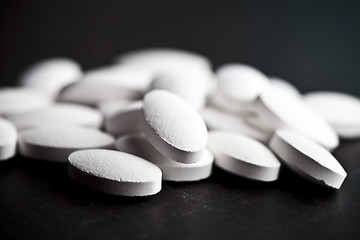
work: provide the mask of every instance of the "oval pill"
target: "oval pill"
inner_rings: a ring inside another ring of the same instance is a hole
[[[141,124],[146,137],[157,150],[166,156],[178,162],[187,163],[194,163],[200,159],[206,147],[208,135],[205,123],[197,111],[184,100],[174,94],[164,90],[153,90],[145,95],[143,102]]]
[[[66,162],[69,154],[77,150],[93,148],[113,148],[114,138],[108,134],[92,128],[68,125],[49,125],[47,126],[39,127],[26,130],[20,131],[19,136],[19,143],[20,153],[24,156],[36,159],[39,159],[57,162]]]
[[[216,165],[226,171],[239,176],[254,180],[268,182],[277,180],[278,178],[281,163],[270,150],[266,146],[251,138],[241,134],[223,131],[209,131],[209,137],[208,148],[214,155]]]
[[[144,196],[153,195],[157,193],[161,190],[162,184],[161,180],[162,176],[161,170],[153,164],[136,156],[130,154],[112,150],[94,149],[87,150],[82,150],[74,152],[68,157],[68,174],[73,180],[85,186],[104,193],[123,196]]]
[[[360,138],[360,99],[354,96],[348,94],[336,92],[314,92],[305,94],[304,99],[305,103],[324,118],[335,130],[341,138],[348,139]]]
[[[277,130],[270,142],[270,147],[291,169],[305,178],[323,186],[331,188],[339,189],[347,175],[344,169],[331,153],[320,145],[300,134],[296,132],[287,130]]]
[[[19,114],[13,115],[8,116],[8,119],[15,125],[18,130],[53,124],[64,124],[79,125],[97,128],[99,128],[102,126],[103,118],[102,114],[98,110],[87,107],[82,105],[74,104],[63,104],[54,104],[42,109],[26,113]]]

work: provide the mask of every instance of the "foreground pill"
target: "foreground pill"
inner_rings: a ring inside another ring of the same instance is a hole
[[[29,128],[48,125],[53,124],[65,124],[80,125],[97,128],[101,127],[103,120],[102,114],[98,110],[90,108],[85,106],[74,104],[54,104],[43,109],[21,114],[11,115],[7,117],[19,130]]]
[[[17,114],[37,110],[45,107],[51,104],[51,101],[47,95],[35,89],[22,87],[14,87],[12,88],[6,88],[0,89],[0,115],[5,115],[5,116],[13,114]]]
[[[0,160],[4,160],[8,159],[12,157],[16,154],[16,148],[18,136],[17,135],[17,131],[15,127],[8,121],[4,119],[0,118]]]
[[[115,141],[115,145],[117,150],[121,151],[136,155],[153,163],[159,167],[162,171],[163,176],[163,180],[170,181],[196,181],[201,180],[207,178],[211,175],[214,156],[206,149],[201,159],[195,163],[189,164],[180,163],[172,160],[163,155],[155,149],[143,135],[139,134],[132,134],[121,137]]]
[[[237,112],[241,112],[246,108],[251,106],[250,103],[254,101],[260,94],[269,84],[269,80],[266,76],[256,69],[246,65],[233,63],[235,64],[227,64],[221,67],[217,70],[218,84],[218,90],[217,95],[214,101],[219,107],[228,109]]]
[[[215,160],[215,164],[219,167],[233,174],[247,178],[260,181],[268,182],[277,180],[280,168],[280,162],[268,148],[259,142],[247,136],[235,133],[223,131],[210,131],[209,136],[208,149],[214,154]]]
[[[178,162],[187,163],[193,163],[201,159],[207,144],[208,135],[206,126],[202,118],[196,110],[184,100],[174,94],[164,90],[153,90],[145,95],[143,102],[142,116],[141,119],[142,128],[147,138],[154,147],[160,152],[166,156]]]
[[[29,87],[33,87],[41,90],[51,95],[52,96],[56,96],[61,89],[65,86],[72,82],[77,81],[83,74],[79,64],[74,61],[70,59],[62,58],[54,58],[41,61],[31,66],[24,72],[20,78],[20,84]]]
[[[115,136],[119,136],[131,133],[134,133],[141,132],[141,128],[140,119],[141,115],[142,101],[136,101],[127,105],[126,105],[120,109],[110,117],[107,118],[105,122],[105,127],[107,132]]]
[[[65,102],[71,102],[90,105],[95,105],[101,101],[109,99],[119,98],[126,99],[135,99],[140,98],[148,87],[153,78],[153,74],[144,68],[126,65],[118,65],[120,66],[105,67],[87,72],[81,80],[68,86],[61,91],[59,95],[59,100]]]
[[[263,120],[267,124],[275,129],[291,129],[299,132],[319,143],[327,149],[332,150],[339,145],[339,141],[338,136],[332,127],[318,114],[305,104],[305,102],[300,98],[294,95],[288,94],[284,94],[280,89],[269,87],[259,97],[254,105],[257,113]]]
[[[348,94],[335,92],[312,92],[314,93],[309,93],[304,96],[305,103],[322,116],[335,130],[341,138],[347,139],[360,138],[360,99],[354,96]]]
[[[298,133],[287,130],[278,130],[271,140],[270,143],[270,147],[291,169],[305,178],[324,186],[332,188],[339,189],[347,175],[345,171],[337,160],[323,147],[311,140]]]
[[[160,169],[153,164],[139,157],[126,153],[111,150],[93,149],[82,150],[72,153],[68,158],[68,173],[71,178],[77,182],[87,187],[109,194],[124,196],[145,196],[157,194],[161,189],[162,183],[162,174]]]
[[[256,139],[262,142],[266,143],[272,136],[273,132],[267,129],[258,127],[254,125],[247,121],[247,119],[240,116],[219,110],[213,107],[207,107],[201,111],[201,115],[203,118],[207,126],[211,130],[218,130],[229,131],[243,134]]]
[[[114,143],[114,138],[110,135],[102,132],[96,129],[86,127],[66,125],[48,125],[50,126],[39,127],[21,131],[19,135],[19,141],[20,153],[24,156],[32,158],[58,162],[66,162],[69,154],[77,150],[93,148],[112,148]]]

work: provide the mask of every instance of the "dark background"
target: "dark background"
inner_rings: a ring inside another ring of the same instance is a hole
[[[169,1],[49,1],[2,1],[0,9],[0,82],[2,86],[15,84],[18,76],[23,69],[36,61],[49,57],[64,56],[76,59],[86,69],[111,63],[116,55],[139,48],[154,47],[175,47],[195,51],[207,56],[211,59],[215,67],[228,62],[242,62],[255,66],[267,74],[282,77],[299,87],[300,91],[327,90],[337,90],[360,96],[360,1]],[[334,153],[348,172],[348,177],[340,191],[331,191],[314,185],[298,177],[283,167],[279,182],[268,184],[253,182],[227,174],[216,168],[212,177],[208,180],[196,183],[165,183],[162,191],[156,196],[144,198],[131,198],[113,197],[88,190],[72,182],[66,175],[66,165],[50,163],[18,157],[9,161],[0,163],[0,239],[7,239],[127,239],[165,238],[170,239],[332,239],[360,239],[360,141],[344,142]]]

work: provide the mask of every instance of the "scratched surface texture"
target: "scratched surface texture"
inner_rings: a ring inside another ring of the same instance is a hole
[[[174,1],[50,1],[44,0],[16,1],[2,1],[0,9],[0,86],[15,85],[20,72],[27,66],[40,59],[56,56],[67,56],[80,62],[84,69],[109,64],[117,54],[139,48],[160,46],[182,48],[198,52],[209,57],[216,67],[227,62],[244,62],[259,68],[267,74],[283,77],[298,87],[303,92],[318,90],[337,90],[360,96],[360,18],[358,1]],[[279,181],[272,183],[259,183],[233,176],[215,167],[210,179],[195,183],[164,183],[162,191],[155,196],[143,198],[131,198],[115,197],[95,192],[76,184],[68,178],[66,165],[17,157],[5,162],[0,162],[0,239],[210,239],[360,239],[360,140],[344,142],[334,153],[349,174],[340,191],[330,191],[302,179],[283,166]]]

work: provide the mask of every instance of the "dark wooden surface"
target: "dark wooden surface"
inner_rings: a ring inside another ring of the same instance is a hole
[[[244,62],[256,66],[267,74],[283,77],[305,91],[324,89],[343,91],[360,97],[360,26],[359,3],[355,1],[239,1],[214,2],[206,1],[98,1],[36,1],[4,1],[0,11],[0,82],[2,86],[15,84],[17,76],[27,66],[37,60],[54,56],[67,56],[78,60],[85,69],[110,63],[117,54],[137,48],[159,46],[185,48],[209,56],[215,66],[232,61]],[[360,140],[344,142],[334,153],[349,174],[343,186],[339,191],[332,191],[315,185],[300,178],[285,168],[281,172],[280,181],[272,183],[259,183],[233,176],[215,168],[211,178],[197,183],[164,183],[162,191],[155,196],[142,198],[127,198],[110,196],[92,191],[76,184],[68,178],[66,165],[17,157],[5,162],[0,162],[0,239],[336,239],[360,239]]]

